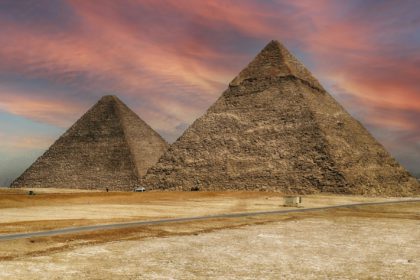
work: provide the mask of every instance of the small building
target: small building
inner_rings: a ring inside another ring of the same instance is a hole
[[[300,196],[285,196],[284,199],[284,206],[287,207],[298,207],[302,205],[302,197]]]

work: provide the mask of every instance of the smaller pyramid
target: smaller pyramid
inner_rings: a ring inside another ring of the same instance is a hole
[[[72,126],[40,157],[19,177],[12,183],[10,187],[45,187],[91,189],[130,190],[138,185],[139,178],[147,173],[148,168],[155,164],[159,158],[168,148],[167,142],[119,99],[115,96],[104,96]]]

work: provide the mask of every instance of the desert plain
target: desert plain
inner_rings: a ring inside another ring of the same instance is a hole
[[[378,205],[368,205],[279,214],[271,214],[174,222],[115,229],[98,230],[0,241],[0,279],[175,279],[412,279],[417,279],[420,274],[420,202],[403,202],[420,198],[367,197],[346,195],[318,194],[303,196],[302,209],[369,202],[402,201],[397,203]],[[282,194],[274,192],[163,192],[155,191],[142,193],[128,192],[111,192],[53,189],[35,189],[35,195],[28,195],[29,189],[3,189],[0,194],[0,235],[83,226],[237,213],[286,210],[295,208],[284,207]]]

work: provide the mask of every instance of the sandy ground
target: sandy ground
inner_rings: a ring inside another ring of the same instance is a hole
[[[36,231],[72,226],[96,224],[103,224],[126,221],[198,216],[225,213],[287,209],[283,207],[283,200],[280,194],[276,193],[252,192],[164,192],[130,193],[79,192],[74,190],[62,191],[54,189],[45,189],[35,190],[37,194],[33,196],[26,195],[27,190],[17,190],[0,191],[0,234],[5,233]],[[370,202],[388,200],[392,198],[370,198],[355,196],[317,195],[303,197],[303,207],[315,207],[362,202]]]
[[[420,264],[420,202],[379,206],[365,206],[352,209],[332,209],[314,212],[208,220],[131,228],[7,241],[0,241],[0,279],[223,279],[418,279]],[[156,219],[167,217],[186,217],[211,214],[285,209],[282,198],[279,193],[249,192],[183,192],[113,193],[48,190],[40,191],[34,196],[26,195],[27,190],[0,190],[0,233],[22,232],[88,224],[100,224],[120,221]],[[304,208],[332,205],[393,200],[393,198],[370,198],[354,196],[314,195],[304,197]]]
[[[159,227],[154,229],[156,233],[160,231],[170,233],[157,236],[150,235],[134,240],[114,241],[106,243],[72,248],[58,252],[30,257],[24,257],[0,262],[0,279],[172,279],[417,279],[420,274],[420,203],[412,204],[407,206],[377,207],[367,207],[356,210],[336,210],[315,214],[293,215],[276,221],[277,217],[266,218],[263,224],[258,224],[258,219],[243,221],[236,227],[202,231],[203,225],[182,225]],[[239,221],[215,221],[214,225],[233,224]]]

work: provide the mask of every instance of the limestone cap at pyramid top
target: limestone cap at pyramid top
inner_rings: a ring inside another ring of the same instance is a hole
[[[291,54],[283,44],[276,40],[273,40],[268,43],[258,55],[234,78],[230,84],[232,86],[237,86],[245,80],[253,79],[257,80],[263,78],[270,78],[292,76],[308,83],[312,86],[322,90],[323,89],[319,82],[303,64]]]

